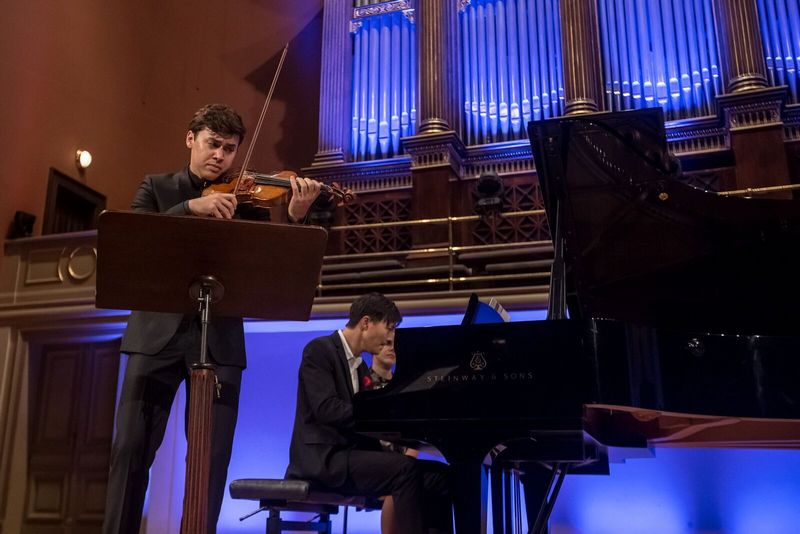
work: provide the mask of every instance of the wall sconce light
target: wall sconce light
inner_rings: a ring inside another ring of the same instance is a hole
[[[83,170],[87,168],[91,165],[92,161],[92,156],[90,152],[86,150],[77,150],[76,155],[76,163],[79,169]]]

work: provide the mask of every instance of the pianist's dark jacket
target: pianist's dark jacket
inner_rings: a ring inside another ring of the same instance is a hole
[[[345,482],[350,449],[381,450],[379,442],[353,433],[354,420],[352,403],[354,395],[349,369],[339,334],[335,331],[332,335],[315,338],[305,346],[299,373],[296,413],[290,449],[290,463],[286,473],[286,478],[306,479],[333,488],[340,486]],[[358,369],[359,384],[363,384],[363,379],[369,372],[367,366],[362,362]]]

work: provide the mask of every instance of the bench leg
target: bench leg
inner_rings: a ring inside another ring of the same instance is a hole
[[[280,515],[280,511],[275,509],[270,509],[266,529],[266,534],[282,534],[282,529]]]

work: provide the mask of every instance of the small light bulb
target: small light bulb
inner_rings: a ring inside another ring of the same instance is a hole
[[[92,156],[90,152],[86,150],[78,150],[76,154],[76,160],[79,168],[84,169],[88,168],[92,162]]]

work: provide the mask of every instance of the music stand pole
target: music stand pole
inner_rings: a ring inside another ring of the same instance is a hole
[[[199,360],[190,366],[189,383],[189,396],[190,402],[187,435],[187,467],[185,485],[183,516],[181,527],[181,534],[204,533],[208,531],[208,493],[211,457],[211,438],[213,430],[212,410],[217,381],[214,365],[209,362],[207,354],[207,335],[212,303],[221,299],[225,289],[217,279],[209,275],[202,275],[190,288],[190,296],[197,295],[201,320],[201,343]]]

